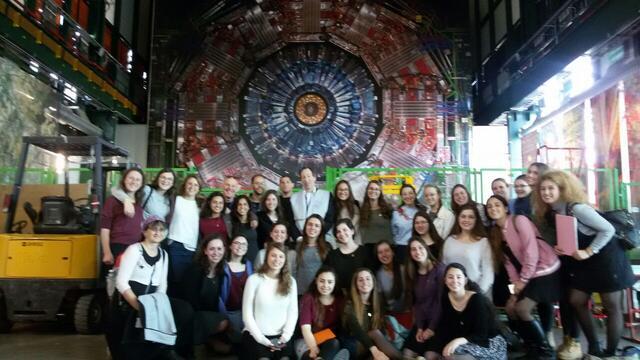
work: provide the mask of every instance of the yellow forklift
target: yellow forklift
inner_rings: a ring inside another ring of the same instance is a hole
[[[102,331],[104,310],[107,302],[104,274],[100,274],[101,264],[99,237],[99,212],[104,196],[104,187],[107,171],[123,169],[107,163],[103,164],[103,160],[129,156],[127,151],[96,136],[71,136],[49,137],[24,137],[12,191],[5,203],[7,210],[4,234],[0,234],[0,332],[9,332],[14,322],[23,321],[53,321],[63,319],[73,322],[76,332],[86,334]],[[33,234],[16,233],[15,218],[29,151],[33,146],[67,157],[76,156],[90,158],[89,166],[92,174],[87,198],[74,200],[69,195],[69,170],[65,162],[64,196],[46,195],[40,199],[40,208],[37,212],[29,202],[22,205],[33,225]],[[76,204],[84,199],[82,206]]]

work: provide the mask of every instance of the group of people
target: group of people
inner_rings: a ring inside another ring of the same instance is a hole
[[[583,353],[577,338],[580,327],[588,340],[588,354],[600,357],[614,356],[623,327],[621,306],[622,290],[632,285],[635,279],[620,243],[611,240],[615,229],[588,204],[582,184],[570,173],[549,169],[543,163],[534,163],[514,183],[516,198],[510,199],[510,184],[502,178],[492,181],[493,194],[485,204],[477,203],[462,183],[451,188],[451,208],[444,206],[440,187],[429,184],[422,187],[422,200],[413,186],[405,183],[400,190],[401,204],[392,206],[378,181],[369,181],[361,203],[355,199],[349,181],[339,180],[333,193],[316,187],[316,176],[309,167],[299,171],[301,190],[294,193],[294,179],[284,175],[279,182],[279,191],[265,189],[263,175],[252,176],[252,195],[238,195],[238,179],[226,177],[221,192],[213,192],[203,201],[199,200],[200,180],[189,174],[177,190],[175,172],[163,169],[149,185],[145,185],[142,170],[129,168],[104,204],[101,219],[102,260],[106,268],[118,263],[117,284],[120,315],[111,320],[107,337],[113,354],[128,358],[174,351],[181,357],[192,358],[194,345],[205,343],[220,354],[236,350],[242,359],[404,359],[408,358],[507,359],[507,345],[504,326],[496,322],[495,307],[504,307],[509,318],[508,326],[525,341],[527,356],[533,359],[579,359]],[[139,310],[138,297],[155,292],[167,293],[178,334],[173,348],[131,336],[135,317]],[[578,249],[574,254],[560,255],[556,248],[554,214],[575,216],[578,223]],[[601,349],[588,303],[593,292],[600,293],[607,316],[607,346]],[[550,342],[556,301],[559,306],[565,339],[556,350]]]

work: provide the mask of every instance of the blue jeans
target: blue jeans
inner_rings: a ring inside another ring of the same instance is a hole
[[[193,261],[193,259],[195,252],[190,250],[186,249],[182,243],[174,241],[168,245],[167,250],[170,259],[169,266],[169,277],[170,283],[174,284],[179,283],[182,279],[184,271],[186,270]]]
[[[241,343],[242,337],[242,331],[244,328],[244,324],[242,318],[242,310],[236,310],[234,311],[228,311],[226,315],[231,325],[231,331],[228,332],[228,336],[233,344],[237,344]]]

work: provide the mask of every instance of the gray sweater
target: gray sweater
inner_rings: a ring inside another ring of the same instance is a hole
[[[573,215],[578,221],[578,230],[584,234],[589,236],[596,235],[590,245],[594,253],[598,253],[611,239],[615,233],[615,229],[610,223],[597,213],[598,212],[589,205],[577,203],[571,209]],[[566,215],[567,202],[558,202],[552,206],[553,210],[559,214]]]
[[[144,204],[143,215],[145,219],[152,215],[158,216],[165,221],[170,212],[170,202],[168,197],[161,193],[155,190],[150,185],[144,185],[143,190],[142,203],[138,204],[142,207]],[[118,186],[111,188],[112,195],[117,199],[122,202],[129,196]]]
[[[322,265],[323,261],[321,258],[317,247],[307,247],[303,249],[302,258],[302,264],[297,264],[297,253],[293,251],[290,254],[291,273],[297,284],[298,295],[304,294],[313,280],[317,272]]]

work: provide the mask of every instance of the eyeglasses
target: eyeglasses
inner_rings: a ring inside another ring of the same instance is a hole
[[[515,185],[515,188],[524,188],[529,187],[529,185]]]
[[[235,241],[231,243],[233,244],[231,245],[235,245],[239,247],[247,247],[248,245],[248,243],[237,242]]]

